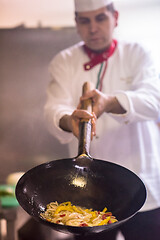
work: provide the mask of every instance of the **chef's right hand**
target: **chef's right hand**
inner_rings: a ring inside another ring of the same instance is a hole
[[[95,137],[96,133],[96,117],[94,113],[90,113],[86,110],[81,109],[77,108],[76,111],[75,109],[71,115],[64,115],[60,120],[60,128],[64,130],[65,131],[72,132],[78,139],[79,137],[79,124],[81,119],[91,119],[92,128],[91,133],[91,138],[92,140],[94,135]]]
[[[78,138],[79,136],[79,124],[82,118],[83,119],[91,119],[92,128],[91,131],[91,138],[92,140],[94,135],[95,137],[96,133],[96,117],[94,113],[90,113],[86,110],[81,109],[77,109],[72,113],[71,118],[71,128],[74,135]]]

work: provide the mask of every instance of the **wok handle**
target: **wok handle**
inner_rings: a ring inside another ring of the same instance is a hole
[[[91,139],[91,119],[81,119],[79,126],[79,141],[78,156],[85,156],[83,155],[90,157],[89,152],[90,145]],[[92,100],[90,99],[86,99],[88,100],[84,100],[82,104],[82,109],[84,109],[90,112],[91,114],[92,110]],[[91,83],[89,82],[85,82],[82,89],[82,95],[83,95],[92,89]]]
[[[90,99],[86,99],[88,100],[83,101],[82,105],[82,109],[84,109],[91,113],[92,113],[92,100]],[[86,82],[83,84],[82,91],[82,95],[84,95],[92,89],[91,84],[90,82]],[[82,121],[85,121],[85,119],[82,119]]]

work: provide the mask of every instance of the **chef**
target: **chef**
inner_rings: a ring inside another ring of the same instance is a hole
[[[145,185],[147,190],[147,200],[139,213],[125,224],[122,225],[121,230],[126,240],[156,240],[160,239],[160,132],[156,123],[160,109],[160,81],[152,60],[150,52],[137,43],[122,42],[114,38],[114,31],[118,23],[118,11],[115,9],[114,4],[111,0],[75,0],[75,20],[77,29],[82,41],[58,53],[53,59],[50,65],[51,81],[47,92],[48,98],[45,107],[45,115],[49,130],[62,144],[68,144],[70,147],[70,154],[72,158],[76,152],[75,152],[78,134],[78,123],[80,118],[91,118],[93,123],[92,134],[93,138],[90,153],[95,158],[107,160],[121,165],[129,169],[135,173],[141,178]],[[93,114],[79,108],[81,100],[91,98],[93,103]],[[80,99],[82,86],[85,81],[90,81],[95,88]],[[107,239],[116,239],[116,230],[107,233]],[[96,235],[95,240],[102,239],[102,235]]]

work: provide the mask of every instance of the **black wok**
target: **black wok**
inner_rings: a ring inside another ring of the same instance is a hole
[[[140,210],[144,203],[146,198],[146,189],[139,177],[129,170],[119,165],[110,162],[92,158],[89,154],[90,138],[91,125],[89,121],[82,121],[80,124],[80,136],[78,157],[66,159],[57,160],[42,164],[31,169],[23,175],[17,184],[16,189],[16,197],[22,208],[36,220],[43,224],[45,224],[56,230],[66,233],[81,234],[96,233],[104,231],[108,231],[119,226],[133,216]],[[118,220],[118,222],[107,225],[92,227],[76,227],[56,224],[48,222],[42,219],[40,213],[44,211],[48,203],[53,201],[58,201],[59,203],[67,201],[71,201],[73,204],[88,208],[91,208],[95,210],[101,210],[106,206]]]

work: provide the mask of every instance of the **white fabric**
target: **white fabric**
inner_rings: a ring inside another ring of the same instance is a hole
[[[78,12],[83,12],[96,10],[102,7],[104,7],[113,2],[112,0],[74,0],[75,4],[75,11]]]
[[[137,174],[143,181],[147,187],[148,195],[147,200],[142,210],[149,210],[155,208],[160,207],[160,131],[156,123],[159,114],[160,106],[160,81],[152,63],[149,53],[145,51],[142,47],[137,44],[131,44],[119,42],[116,50],[112,57],[109,58],[107,71],[105,75],[102,91],[107,94],[115,95],[120,103],[127,110],[126,114],[110,114],[104,113],[97,121],[97,129],[96,127],[97,136],[91,143],[91,149],[90,153],[94,158],[112,161],[123,166],[128,168]],[[85,81],[91,81],[96,85],[98,72],[101,65],[95,66],[91,71],[83,71],[83,64],[88,61],[88,57],[81,48],[82,42],[68,49],[63,51],[56,56],[51,63],[50,69],[52,80],[48,90],[48,100],[45,107],[45,111],[46,117],[50,131],[62,144],[70,144],[70,154],[72,158],[77,155],[78,151],[76,138],[70,133],[61,130],[58,125],[60,118],[65,114],[71,114],[77,106],[81,92],[82,86]]]

